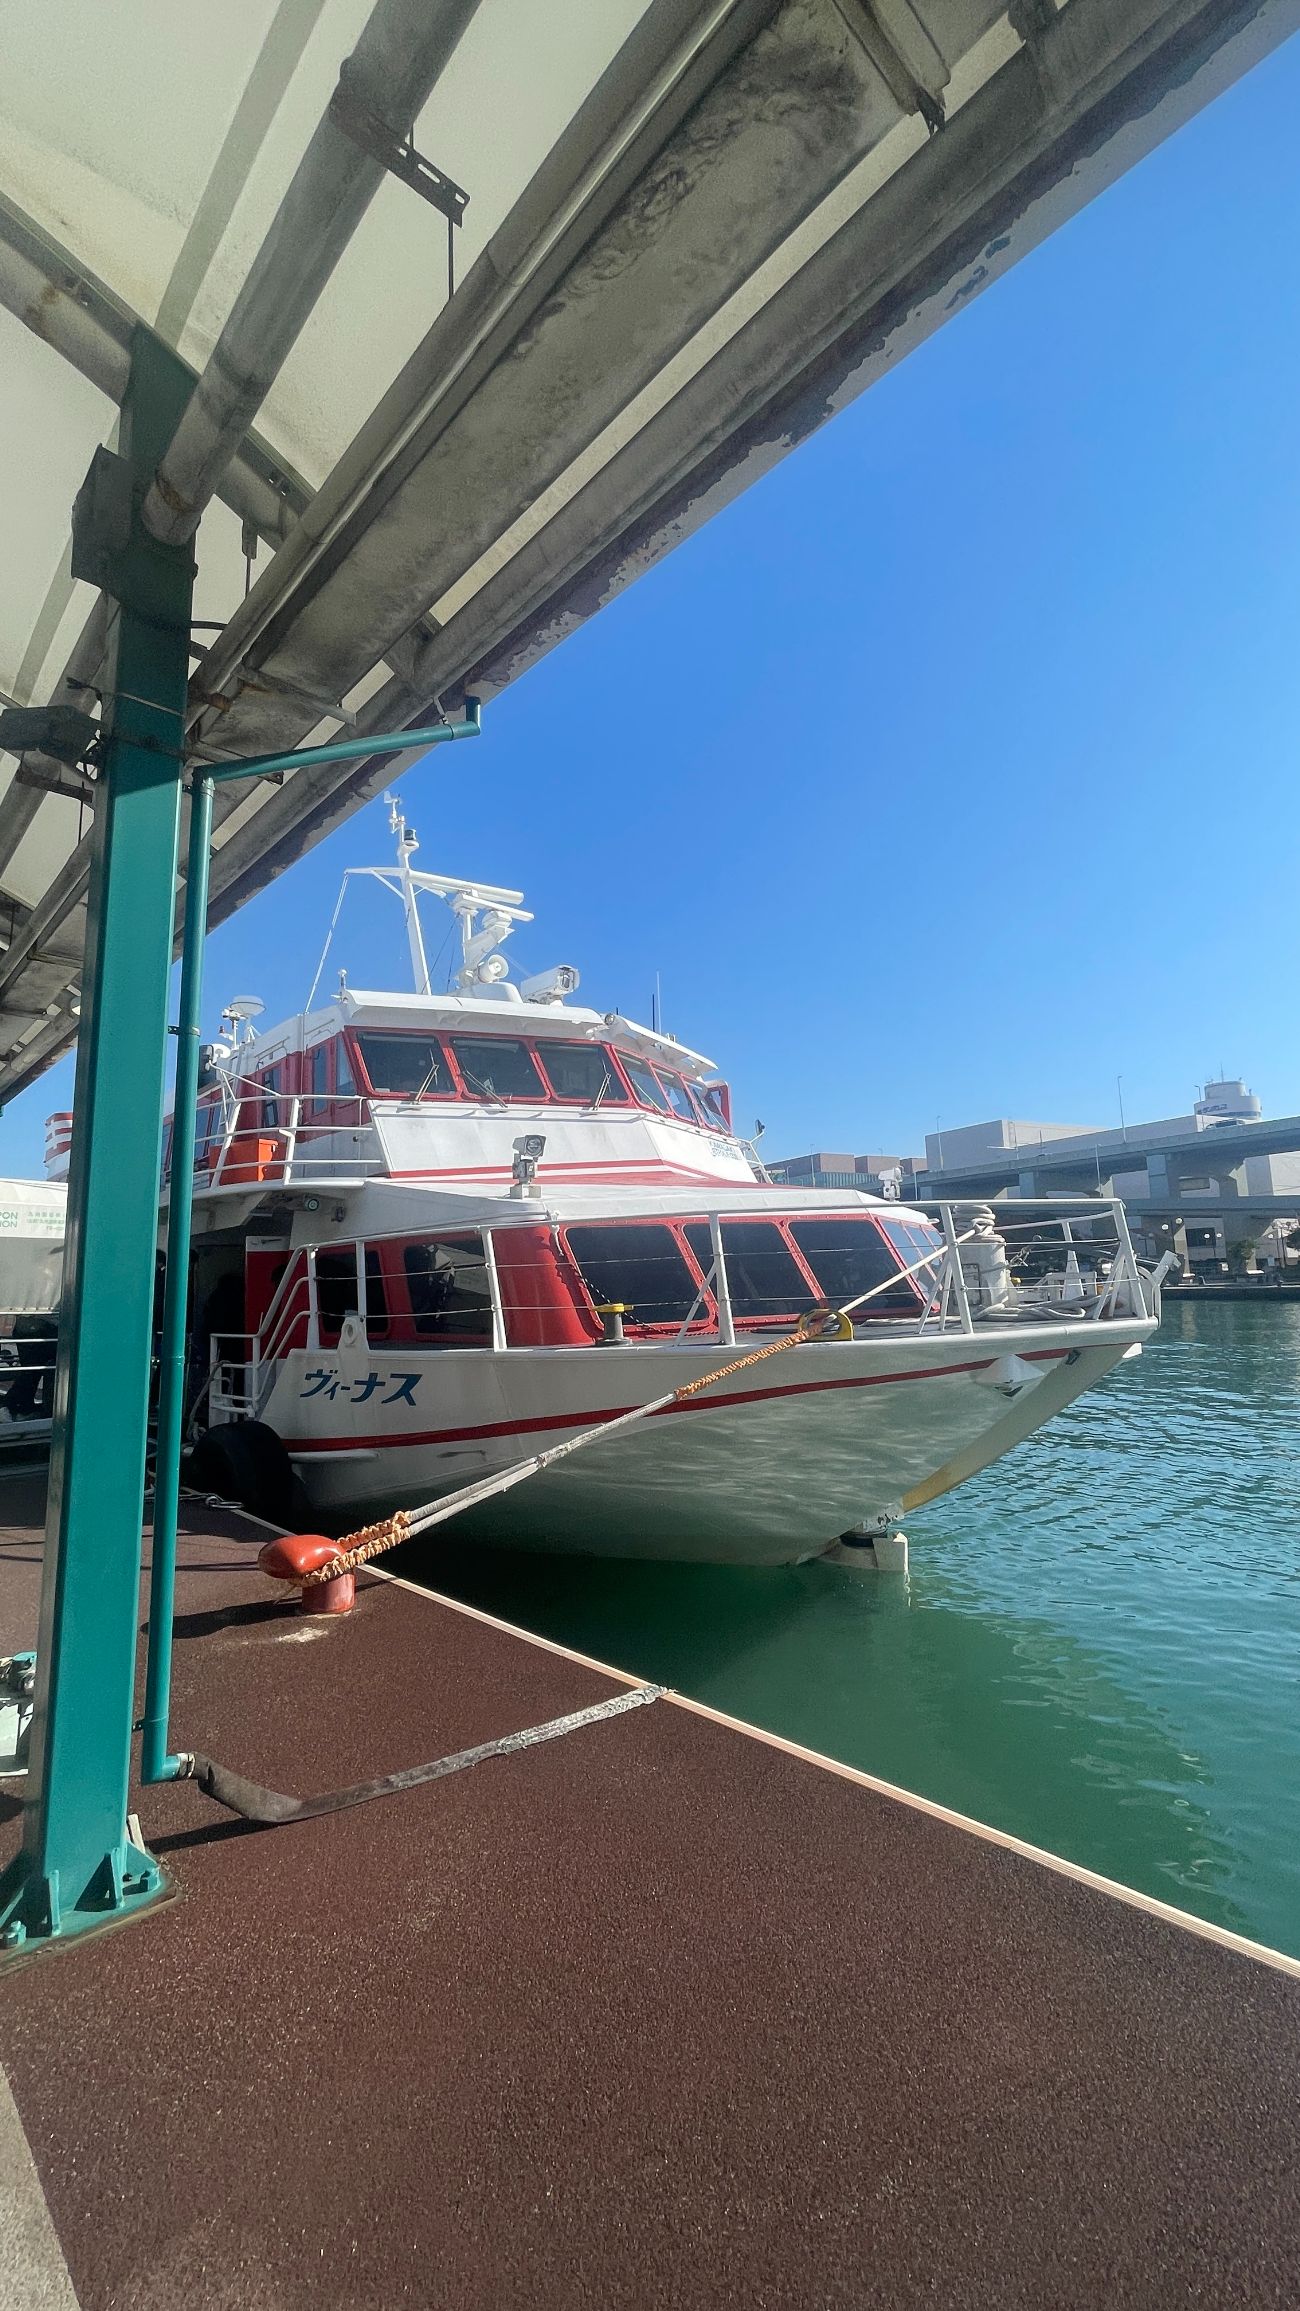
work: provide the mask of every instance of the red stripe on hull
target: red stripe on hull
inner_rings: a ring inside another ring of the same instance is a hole
[[[330,1440],[285,1438],[286,1448],[299,1458],[336,1452],[469,1441],[563,1429],[593,1428],[620,1418],[635,1408],[630,1405],[583,1413],[558,1414],[408,1435],[345,1436]],[[974,1361],[896,1373],[851,1377],[739,1392],[713,1399],[697,1398],[662,1408],[650,1418],[685,1413],[703,1413],[771,1399],[949,1377],[987,1369],[997,1359],[983,1358]],[[1031,1352],[1026,1361],[1055,1361],[1070,1352],[1061,1350]]]

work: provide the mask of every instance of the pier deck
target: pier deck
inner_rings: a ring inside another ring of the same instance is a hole
[[[20,2202],[5,2311],[70,2302],[60,2251],[82,2310],[293,2311],[699,2306],[1040,2306],[1287,2305],[1300,2298],[1300,1978],[890,1792],[668,1698],[445,1780],[298,1827],[249,1831],[185,1785],[140,1793],[142,1824],[176,1892],[134,1924],[0,1969],[0,2053],[54,2227]],[[257,1526],[191,1505],[179,1576],[174,1739],[284,1790],[319,1791],[452,1751],[615,1695],[629,1682],[442,1601],[371,1579],[348,1621],[304,1621],[286,1613],[256,1569]],[[0,1498],[0,1631],[8,1651],[34,1636],[39,1486],[9,1478]],[[0,1785],[0,1837],[17,1834],[11,1783]]]

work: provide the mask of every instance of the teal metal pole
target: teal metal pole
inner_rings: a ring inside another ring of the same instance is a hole
[[[351,759],[360,759],[387,753],[402,753],[446,742],[481,735],[480,702],[475,698],[466,698],[464,719],[395,733],[342,740],[321,746],[207,766],[207,774],[216,782],[270,774]]]
[[[79,552],[103,553],[103,583],[114,603],[105,698],[105,758],[96,792],[76,1087],[35,1704],[22,1850],[0,1881],[0,1938],[11,1948],[31,1935],[64,1935],[116,1918],[156,1897],[163,1881],[155,1861],[129,1841],[127,1827],[151,1357],[159,1174],[193,564],[186,550],[160,547],[141,528],[137,508],[192,391],[193,376],[167,348],[140,330],[133,339],[120,439],[136,497],[125,536],[100,523],[93,504],[81,527]]]
[[[146,1784],[175,1778],[189,1763],[167,1751],[180,1473],[187,1376],[186,1338],[200,1042],[199,1031],[206,929],[213,795],[211,779],[200,774],[192,784],[178,1023],[158,1406],[145,1703],[142,1731],[141,1778]]]

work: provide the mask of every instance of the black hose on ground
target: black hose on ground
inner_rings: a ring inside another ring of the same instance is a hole
[[[490,1758],[514,1754],[657,1700],[667,1690],[659,1685],[638,1686],[588,1708],[413,1767],[313,1797],[298,1798],[263,1787],[200,1753],[193,1754],[189,1775],[209,1798],[253,1824],[273,1826],[319,1818],[465,1770]]]

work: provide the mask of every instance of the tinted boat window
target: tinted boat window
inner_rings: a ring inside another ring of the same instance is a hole
[[[673,1112],[683,1119],[693,1124],[698,1120],[685,1081],[672,1073],[660,1070],[658,1073]]]
[[[455,1036],[449,1040],[467,1090],[472,1096],[501,1099],[520,1098],[542,1100],[546,1097],[545,1087],[531,1052],[524,1043],[506,1038]]]
[[[733,1311],[736,1318],[762,1319],[797,1314],[815,1304],[816,1296],[804,1278],[777,1226],[771,1222],[722,1222],[722,1238]]]
[[[932,1271],[920,1270],[915,1279],[915,1285],[923,1290],[938,1287],[942,1242],[937,1230],[921,1215],[904,1219],[889,1218],[882,1221],[885,1232],[900,1254],[903,1265],[909,1267],[919,1260],[928,1256],[934,1263]]]
[[[589,1105],[628,1104],[628,1094],[609,1055],[598,1045],[548,1043],[542,1047],[539,1056],[556,1097],[568,1101],[579,1101]]]
[[[792,1221],[791,1234],[817,1278],[825,1301],[837,1307],[878,1286],[897,1271],[898,1261],[868,1218],[832,1216]],[[877,1313],[916,1312],[916,1299],[906,1282],[878,1294],[869,1309]]]
[[[316,1255],[317,1304],[322,1335],[337,1338],[344,1317],[359,1310],[355,1247],[319,1250]],[[377,1249],[366,1249],[367,1333],[384,1337],[390,1330],[386,1291]]]
[[[451,1075],[440,1039],[422,1035],[364,1034],[359,1037],[359,1048],[372,1088],[377,1095],[405,1098],[446,1095],[453,1091]]]
[[[566,1240],[596,1304],[621,1302],[632,1307],[631,1323],[637,1326],[682,1323],[693,1309],[699,1291],[680,1247],[669,1228],[652,1224],[570,1226]],[[697,1313],[701,1321],[706,1320],[703,1306]]]
[[[716,1086],[695,1084],[692,1088],[710,1126],[726,1131],[730,1130],[721,1093]]]
[[[625,1054],[620,1054],[623,1066],[640,1100],[646,1105],[662,1112],[671,1112],[668,1099],[654,1072],[644,1063]]]
[[[489,1274],[480,1238],[448,1236],[404,1247],[403,1261],[416,1334],[450,1345],[472,1345],[490,1343],[492,1336],[492,1306]]]

